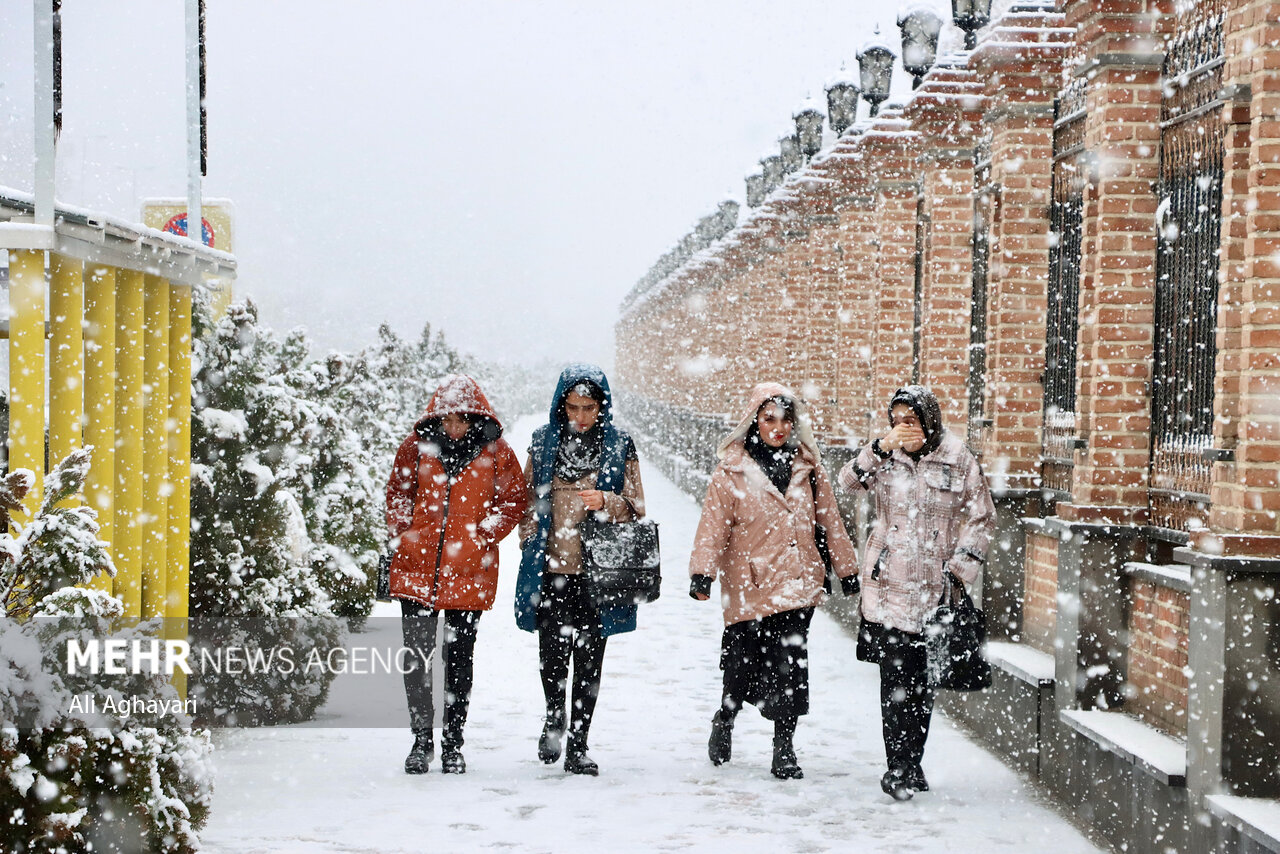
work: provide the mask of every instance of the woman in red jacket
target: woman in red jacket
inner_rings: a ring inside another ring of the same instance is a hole
[[[434,754],[432,693],[427,663],[434,647],[439,613],[445,613],[445,706],[440,769],[445,773],[466,773],[461,748],[472,682],[473,654],[478,619],[496,600],[499,542],[515,528],[525,511],[528,499],[522,469],[513,450],[502,437],[502,425],[474,379],[455,374],[444,379],[397,454],[387,489],[387,525],[394,553],[390,569],[390,593],[401,602],[404,645],[416,654],[409,657],[404,679],[415,742],[405,762],[406,774],[425,773]]]

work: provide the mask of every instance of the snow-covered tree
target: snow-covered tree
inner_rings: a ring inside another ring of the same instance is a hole
[[[211,325],[207,305],[198,299],[193,321],[194,351],[198,367],[193,380],[192,467],[191,619],[193,649],[259,648],[265,651],[288,649],[302,660],[318,649],[322,655],[341,641],[342,625],[333,612],[333,602],[310,565],[312,545],[299,496],[311,487],[315,464],[314,449],[325,423],[315,404],[301,396],[285,375],[298,354],[280,345],[259,324],[254,304],[232,304],[226,317]],[[268,667],[256,673],[202,674],[191,688],[208,720],[250,725],[308,720],[324,700],[333,675],[325,669]]]
[[[162,627],[159,619],[112,634],[112,626],[124,612],[121,601],[102,591],[80,587],[100,574],[115,575],[111,559],[98,534],[95,511],[81,503],[63,503],[81,491],[91,459],[91,448],[71,454],[49,474],[40,509],[16,538],[0,533],[0,583],[4,590],[4,612],[0,619],[0,850],[18,852],[117,851],[195,852],[199,846],[197,832],[208,816],[212,791],[211,744],[207,731],[192,729],[188,717],[172,709],[178,694],[162,674],[115,677],[106,686],[85,672],[68,674],[64,659],[68,640],[110,636],[124,640],[155,638]],[[85,692],[134,698],[143,704],[141,712],[118,718],[73,708],[72,697]],[[19,502],[32,485],[31,473],[19,469],[0,482],[0,503],[20,517]]]

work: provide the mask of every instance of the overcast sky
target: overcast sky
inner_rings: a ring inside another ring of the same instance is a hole
[[[743,199],[743,179],[791,124],[790,114],[809,94],[823,100],[823,85],[870,37],[876,21],[896,44],[895,5],[873,0],[703,0],[611,2],[265,0],[208,0],[209,171],[204,195],[229,198],[236,208],[237,291],[258,301],[266,321],[280,331],[304,325],[321,346],[355,350],[369,341],[381,321],[412,337],[429,321],[462,349],[490,358],[613,361],[612,329],[619,301],[651,264],[725,197]],[[95,0],[64,7],[65,128],[59,150],[59,201],[137,220],[142,198],[185,195],[182,2],[175,0]],[[7,0],[0,7],[0,184],[31,190],[31,2]],[[898,67],[894,92],[910,91]],[[959,35],[948,23],[943,43]]]

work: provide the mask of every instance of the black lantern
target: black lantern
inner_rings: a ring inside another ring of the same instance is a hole
[[[780,186],[784,178],[784,171],[782,158],[780,154],[772,154],[760,159],[762,169],[764,194],[767,196]]]
[[[902,34],[902,64],[904,69],[913,76],[913,88],[918,88],[924,75],[935,62],[939,35],[943,22],[940,16],[927,7],[916,6],[899,15],[897,22]]]
[[[870,116],[878,115],[879,106],[889,95],[893,63],[896,55],[891,48],[881,42],[871,42],[856,54],[860,69],[860,79],[862,96],[871,105]]]
[[[965,33],[965,50],[971,50],[976,47],[977,39],[976,32],[982,27],[988,24],[990,20],[991,0],[952,0],[953,23]]]
[[[746,202],[748,207],[753,208],[759,207],[763,202],[766,195],[764,188],[764,176],[760,173],[746,176]]]
[[[798,170],[804,164],[799,141],[795,134],[786,134],[779,137],[778,141],[784,175],[788,175]]]
[[[826,85],[829,123],[833,132],[837,135],[843,134],[856,120],[857,103],[861,93],[859,85],[846,71],[842,65],[841,72]]]
[[[821,150],[824,116],[812,99],[807,99],[793,115],[796,129],[796,137],[799,143],[801,153],[805,159],[811,158]]]
[[[735,201],[730,199],[721,202],[718,206],[716,216],[718,220],[718,237],[722,237],[730,232],[737,224],[739,209],[739,204]]]

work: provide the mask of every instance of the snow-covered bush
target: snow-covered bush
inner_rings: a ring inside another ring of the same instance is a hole
[[[4,614],[0,618],[0,851],[13,852],[124,851],[193,852],[199,849],[197,832],[207,818],[212,791],[211,746],[207,731],[190,729],[190,720],[178,712],[146,712],[112,719],[74,706],[71,698],[81,693],[102,694],[104,686],[88,675],[65,673],[63,658],[68,640],[107,636],[124,609],[119,600],[102,591],[80,587],[101,573],[115,574],[106,546],[99,539],[95,512],[81,503],[58,506],[81,490],[90,464],[91,448],[73,453],[50,473],[39,512],[15,537],[0,533],[0,585],[4,592]],[[111,681],[109,693],[138,699],[145,708],[173,708],[178,695],[163,675],[133,675]],[[0,502],[16,513],[19,499],[31,488],[31,472],[16,471],[0,483]],[[112,635],[124,639],[156,637],[158,621]]]
[[[283,348],[259,325],[253,304],[233,304],[224,320],[211,325],[207,305],[200,299],[194,318],[194,351],[198,366],[193,381],[196,408],[192,425],[191,627],[194,657],[205,647],[214,653],[229,647],[287,651],[302,660],[318,649],[321,655],[341,641],[342,626],[311,564],[311,541],[298,495],[311,488],[315,465],[314,449],[325,424],[316,404],[300,396],[284,375],[287,371]],[[190,688],[203,719],[252,726],[308,720],[324,700],[333,675],[327,668],[267,667],[256,673],[199,673]]]

